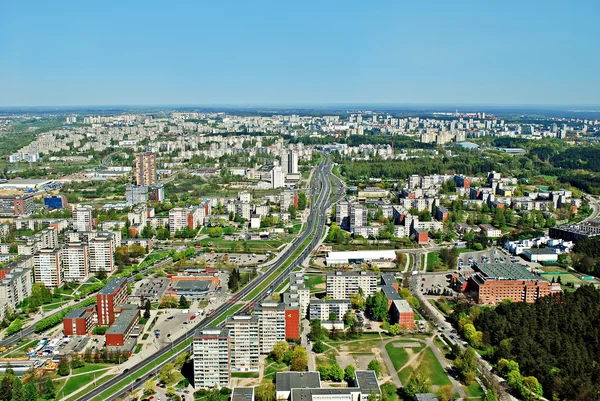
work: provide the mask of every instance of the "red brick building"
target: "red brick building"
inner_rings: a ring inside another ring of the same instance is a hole
[[[117,305],[126,303],[128,297],[127,290],[127,280],[124,278],[117,278],[111,280],[97,295],[97,306],[98,324],[102,326],[111,326],[115,320],[115,315],[117,312]]]
[[[119,315],[106,333],[105,338],[107,347],[114,346],[123,346],[129,337],[134,328],[139,321],[139,310],[135,309],[124,309]]]
[[[475,273],[471,275],[467,283],[467,291],[471,294],[478,304],[496,304],[501,302],[507,298],[515,302],[524,302],[533,303],[539,298],[553,294],[562,292],[560,284],[550,282],[528,271],[526,267],[520,264],[504,263],[493,263],[489,264],[475,265]]]
[[[94,307],[88,307],[86,308],[78,308],[70,311],[63,319],[63,332],[65,336],[81,335],[85,335],[89,334],[95,325],[95,317],[96,313]]]
[[[390,310],[391,324],[395,324],[398,323],[402,328],[410,330],[415,330],[414,313],[409,303],[405,300],[393,300]]]

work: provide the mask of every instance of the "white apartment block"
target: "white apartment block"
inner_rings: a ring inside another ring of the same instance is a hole
[[[363,205],[356,205],[352,204],[354,205],[350,205],[350,217],[349,221],[350,225],[350,231],[353,232],[356,227],[361,227],[367,225],[367,208]]]
[[[350,226],[349,215],[349,202],[339,202],[336,206],[336,224],[340,227],[347,230]]]
[[[265,300],[255,307],[255,314],[258,318],[259,330],[259,334],[260,354],[269,354],[276,342],[286,340],[285,325],[285,304],[269,300]]]
[[[55,288],[61,286],[63,282],[62,257],[61,252],[57,249],[43,249],[34,255],[34,278],[36,283],[42,283],[49,288]]]
[[[271,174],[270,178],[272,186],[272,188],[280,188],[285,186],[285,175],[283,171],[281,166],[276,166],[271,170]]]
[[[365,297],[372,295],[377,291],[377,278],[376,273],[366,272],[337,271],[334,273],[327,274],[326,281],[326,294],[333,299],[343,300],[350,299],[350,295],[359,292],[359,288],[361,288]]]
[[[188,210],[184,208],[174,208],[169,211],[169,227],[171,235],[174,235],[176,231],[183,229],[188,226]]]
[[[351,309],[351,304],[349,300],[340,300],[336,299],[328,300],[314,299],[310,301],[309,312],[309,320],[318,319],[323,321],[330,320],[329,317],[330,313],[334,313],[336,316],[336,320],[342,320],[347,311]]]
[[[229,384],[230,373],[229,366],[229,338],[227,329],[213,328],[203,328],[197,330],[194,336],[191,350],[194,362],[194,384],[196,388],[208,388],[227,387]]]
[[[111,234],[105,233],[88,241],[89,261],[89,272],[95,274],[102,271],[110,274],[114,269],[114,262],[115,240],[114,236]]]
[[[259,370],[259,356],[260,352],[259,341],[259,330],[258,317],[250,315],[241,314],[237,315],[229,316],[225,324],[229,332],[230,368],[230,372],[247,372]]]
[[[290,190],[283,190],[280,196],[280,209],[282,212],[286,212],[289,208],[290,206],[294,206],[295,204],[295,192]]]
[[[92,231],[93,227],[93,223],[92,212],[91,208],[87,207],[81,207],[73,209],[73,229],[79,232]]]
[[[33,280],[33,269],[24,267],[15,267],[10,268],[10,272],[5,275],[3,279],[0,280],[0,299],[6,300],[8,305],[14,310],[23,300],[31,295]]]
[[[89,272],[89,264],[88,245],[78,242],[71,242],[66,244],[62,251],[63,255],[63,259],[64,281],[69,282],[77,282],[84,281],[88,278]]]

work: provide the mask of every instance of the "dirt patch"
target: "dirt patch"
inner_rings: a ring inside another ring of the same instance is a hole
[[[420,347],[423,345],[419,343],[418,342],[404,343],[399,343],[395,342],[391,344],[393,344],[393,347],[398,348],[413,348]]]

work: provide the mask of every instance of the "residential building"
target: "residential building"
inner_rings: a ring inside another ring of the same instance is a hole
[[[34,277],[33,269],[30,267],[23,267],[17,263],[22,261],[16,261],[18,262],[13,262],[3,268],[4,273],[0,277],[0,299],[7,300],[7,304],[14,310],[23,300],[31,295],[32,286]],[[33,262],[33,257],[30,258]]]
[[[354,387],[341,387],[325,388],[321,387],[320,376],[318,372],[278,372],[276,376],[276,399],[279,401],[366,401],[370,394],[374,394],[378,397],[382,394],[374,371],[368,371],[356,370],[354,380]]]
[[[229,330],[230,372],[238,372],[259,371],[259,356],[260,352],[259,341],[259,327],[258,316],[254,315],[237,314],[228,317],[225,323],[225,327]]]
[[[78,232],[92,231],[93,227],[93,223],[92,212],[91,208],[87,207],[78,207],[73,210],[73,229]]]
[[[0,195],[0,215],[11,216],[27,215],[31,214],[35,211],[34,196],[31,194],[24,194],[22,195]]]
[[[151,186],[156,185],[156,167],[155,154],[152,152],[144,152],[136,155],[136,184],[139,186]]]
[[[258,318],[259,328],[259,334],[260,354],[267,354],[271,352],[275,343],[286,340],[285,325],[285,304],[274,301],[266,300],[254,307],[255,314]]]
[[[109,274],[113,272],[115,266],[114,263],[114,253],[116,246],[114,235],[110,233],[102,233],[88,241],[89,259],[89,272],[95,274],[102,272]]]
[[[127,290],[127,278],[116,278],[109,281],[97,294],[97,306],[98,324],[102,326],[111,326],[115,320],[115,317],[117,309],[117,305],[126,303],[128,297]]]
[[[309,313],[309,320],[318,319],[323,321],[328,320],[342,320],[347,311],[351,309],[351,305],[350,300],[333,299],[329,300],[315,299],[310,300]],[[335,319],[330,319],[330,314],[335,314]]]
[[[229,360],[230,356],[229,347],[229,332],[227,329],[215,328],[202,328],[197,330],[194,336],[192,344],[191,351],[193,357],[194,373],[194,384],[195,388],[209,388],[228,387],[230,377]]]
[[[41,249],[34,257],[34,278],[36,283],[42,283],[49,288],[55,288],[60,287],[63,283],[63,276],[62,255],[59,249]]]
[[[300,313],[301,309],[299,305],[285,304],[285,336],[286,340],[300,340],[301,322],[301,318]]]
[[[169,211],[169,227],[171,235],[174,235],[178,230],[182,230],[188,226],[188,210],[184,208],[178,208],[174,208]]]
[[[333,299],[341,299],[343,300],[350,299],[350,295],[358,293],[361,288],[362,290],[364,298],[373,295],[377,290],[377,277],[375,273],[362,271],[358,272],[348,271],[337,271],[334,273],[328,273],[326,277],[326,294]]]
[[[349,230],[350,226],[350,222],[349,217],[350,219],[349,208],[350,206],[348,202],[339,202],[336,206],[336,224],[341,228],[345,230]]]
[[[271,182],[272,188],[281,188],[285,186],[285,175],[283,171],[281,166],[276,166],[271,169]]]
[[[87,244],[76,241],[78,242],[68,242],[62,250],[63,258],[64,282],[79,282],[84,281],[88,278],[89,272],[89,257]]]
[[[351,204],[349,208],[350,216],[349,220],[349,224],[350,232],[354,232],[355,228],[365,226],[367,225],[367,210],[365,206],[361,204]]]
[[[159,186],[154,186],[150,187],[148,195],[151,202],[163,202],[165,198],[164,189],[165,188],[161,185]]]
[[[489,224],[481,224],[480,227],[485,234],[489,238],[498,238],[502,236],[502,233],[500,229],[493,226]]]
[[[147,185],[130,185],[126,187],[126,199],[127,205],[132,206],[142,203],[148,202],[148,193],[149,193]]]

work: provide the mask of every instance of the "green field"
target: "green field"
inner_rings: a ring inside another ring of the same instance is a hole
[[[410,356],[406,348],[394,346],[394,344],[402,344],[408,341],[395,341],[387,344],[385,348],[394,366],[397,371],[401,369],[409,360]],[[424,346],[415,347],[409,348],[414,352],[412,353],[417,353],[423,350]]]
[[[264,253],[267,251],[276,251],[285,242],[277,240],[237,241],[226,240],[219,238],[205,238],[195,243],[198,245],[209,247],[216,252],[253,252]]]
[[[285,371],[289,371],[289,367],[284,363],[280,363],[276,362],[269,358],[267,358],[265,362],[264,373],[264,379],[268,379],[272,380],[274,379],[277,372]]]
[[[465,386],[465,392],[467,396],[467,399],[474,400],[482,400],[485,395],[484,391],[483,390],[477,381],[474,381],[471,385],[467,386]]]
[[[568,273],[569,274],[559,274],[545,273],[541,273],[541,276],[545,279],[549,281],[552,281],[553,277],[555,282],[557,281],[560,276],[561,283],[565,285],[581,285],[582,281],[578,278],[572,274]]]
[[[305,281],[305,285],[309,288],[311,293],[320,292],[322,292],[326,289],[322,287],[325,283],[325,275],[317,274],[307,274],[306,277]],[[322,288],[317,288],[320,284]]]
[[[113,367],[116,365],[104,364],[89,364],[79,368],[77,368],[72,370],[72,374],[78,374],[83,373],[92,372]]]
[[[233,306],[228,310],[228,311],[209,325],[211,327],[215,327],[222,323],[222,322],[226,320],[227,317],[234,314],[245,305],[241,304],[238,304]]]
[[[280,292],[289,284],[289,279],[285,279],[276,289],[275,292],[279,293]]]
[[[427,377],[431,380],[431,384],[439,386],[450,385],[451,383],[444,369],[439,362],[431,349],[427,347],[419,353],[418,362],[417,367],[423,369]],[[408,383],[414,370],[413,366],[408,366],[398,372],[398,377],[402,383]]]

